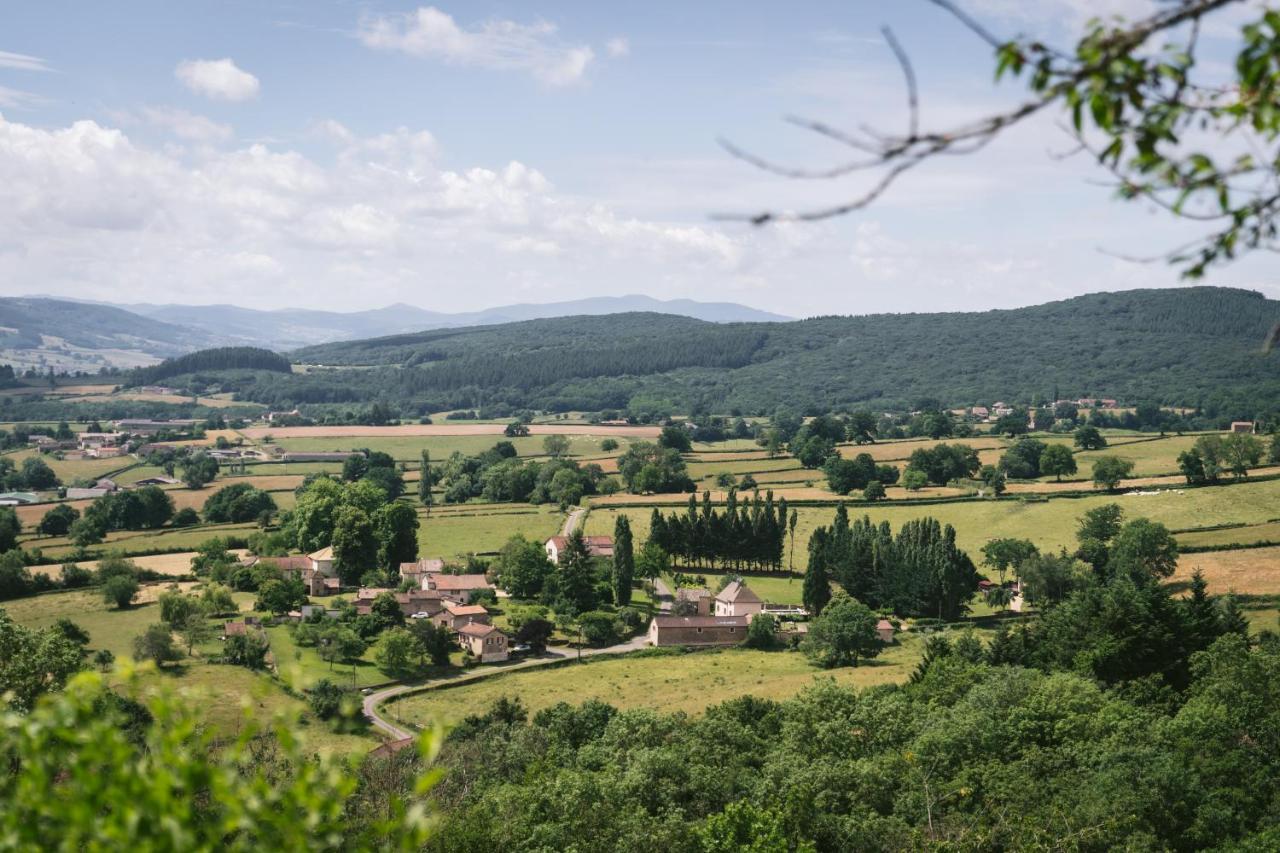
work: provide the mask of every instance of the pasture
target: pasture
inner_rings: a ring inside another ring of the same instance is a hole
[[[886,649],[879,657],[853,668],[825,670],[814,667],[799,652],[763,652],[736,648],[657,656],[638,655],[588,658],[583,663],[513,671],[457,686],[430,689],[387,704],[388,716],[422,726],[437,720],[454,724],[469,714],[481,713],[502,696],[517,697],[532,713],[562,701],[575,705],[594,698],[622,709],[641,708],[699,715],[709,706],[746,694],[780,700],[792,697],[818,679],[829,678],[841,684],[861,687],[906,680],[919,658],[922,640],[907,634],[901,644]]]
[[[534,541],[541,542],[558,532],[565,517],[557,507],[514,504],[466,504],[442,511],[433,508],[428,518],[424,508],[419,508],[420,527],[418,535],[420,554],[424,557],[456,558],[470,554],[496,552],[513,535],[519,533]]]
[[[1207,582],[1211,593],[1217,594],[1233,592],[1243,596],[1280,596],[1280,547],[1258,548],[1184,554],[1179,559],[1178,568],[1172,580],[1179,581],[1189,581],[1193,572],[1197,570],[1201,571]]]

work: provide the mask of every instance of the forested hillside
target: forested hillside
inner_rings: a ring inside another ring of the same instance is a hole
[[[160,364],[134,370],[127,381],[131,385],[143,385],[182,375],[229,370],[260,370],[287,374],[292,371],[289,359],[273,351],[252,347],[222,347],[202,350],[166,360]]]
[[[1280,357],[1262,352],[1262,343],[1280,316],[1280,304],[1252,291],[1197,287],[1090,295],[1029,308],[967,313],[822,317],[787,323],[712,324],[686,318],[644,313],[540,320],[496,326],[436,331],[312,347],[293,352],[294,362],[367,369],[315,371],[306,376],[260,375],[240,381],[242,397],[274,405],[388,400],[406,414],[459,406],[653,410],[666,407],[767,412],[781,406],[807,411],[911,406],[924,397],[947,405],[1064,396],[1109,396],[1128,402],[1143,400],[1247,415],[1280,403]]]

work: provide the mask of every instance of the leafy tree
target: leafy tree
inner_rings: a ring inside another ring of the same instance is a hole
[[[923,488],[928,484],[928,477],[924,472],[917,469],[908,467],[904,472],[902,476],[902,485],[908,491],[918,491]]]
[[[29,457],[24,459],[21,466],[20,481],[25,489],[35,491],[42,491],[55,489],[60,485],[60,481],[50,466],[42,459],[38,457]]]
[[[1095,485],[1106,490],[1113,491],[1118,487],[1121,481],[1131,476],[1134,466],[1133,461],[1114,456],[1105,456],[1097,459],[1094,463],[1092,469],[1092,478]]]
[[[633,442],[618,460],[618,470],[629,492],[640,494],[649,493],[693,491],[693,481],[688,476],[685,463],[677,450],[648,442]]]
[[[301,580],[291,579],[275,579],[261,584],[258,590],[254,608],[259,611],[281,615],[299,608],[308,602],[306,587]]]
[[[221,584],[209,582],[204,585],[201,595],[202,608],[210,615],[221,615],[237,612],[238,607],[229,588]]]
[[[401,627],[386,630],[379,639],[375,647],[375,661],[381,670],[391,675],[403,675],[412,669],[412,661],[418,650],[414,636],[407,630]]]
[[[256,520],[263,512],[274,513],[278,507],[270,494],[247,483],[237,483],[222,488],[209,497],[205,504],[203,512],[206,521],[210,523],[241,523]]]
[[[978,477],[985,487],[992,495],[997,497],[1005,492],[1007,487],[1006,484],[1007,480],[1005,472],[996,466],[990,465],[984,465],[979,472]]]
[[[418,532],[420,524],[417,514],[411,505],[401,502],[392,502],[379,509],[375,517],[376,535],[378,542],[378,564],[387,572],[397,572],[400,564],[415,562],[418,558]]]
[[[1247,477],[1249,468],[1257,466],[1262,460],[1264,453],[1262,442],[1252,435],[1244,433],[1231,433],[1223,441],[1223,458],[1225,465],[1237,481]]]
[[[542,544],[528,540],[521,534],[514,534],[503,546],[496,561],[499,583],[513,597],[519,599],[530,599],[538,597],[542,592],[544,583],[553,570]]]
[[[554,624],[544,619],[532,619],[525,622],[517,631],[514,639],[517,644],[527,644],[532,652],[539,655],[545,653],[547,644],[554,633]]]
[[[691,452],[692,446],[689,431],[683,425],[674,424],[663,427],[657,443],[662,447],[675,450],[684,453]]]
[[[60,617],[53,625],[51,629],[82,648],[88,645],[90,641],[90,635],[85,629],[67,617]]]
[[[622,607],[630,604],[632,593],[632,586],[635,570],[635,565],[632,534],[629,520],[625,514],[619,514],[615,523],[614,535],[613,572],[613,588],[615,605]]]
[[[745,643],[747,647],[759,650],[771,650],[777,647],[777,622],[773,614],[761,612],[755,615],[749,623]]]
[[[1078,469],[1074,455],[1069,448],[1062,444],[1055,443],[1046,446],[1040,457],[1040,471],[1043,475],[1055,477],[1060,482],[1063,476],[1075,474]]]
[[[813,619],[801,648],[811,660],[827,668],[842,666],[856,666],[859,658],[875,657],[879,652],[881,645],[876,629],[877,618],[869,608],[840,591],[833,597],[820,615]]]
[[[7,600],[31,594],[34,589],[34,582],[31,574],[25,563],[23,552],[16,548],[0,554],[0,600]]]
[[[1112,575],[1125,574],[1136,579],[1159,579],[1171,576],[1177,568],[1178,550],[1175,538],[1164,525],[1144,518],[1139,518],[1125,524],[1112,540],[1107,568]]]
[[[551,434],[544,437],[543,444],[544,453],[553,458],[559,458],[568,455],[570,447],[570,442],[567,436],[556,434]]]
[[[379,542],[375,525],[369,514],[358,506],[342,505],[335,513],[331,539],[336,570],[345,585],[355,585],[366,571],[379,565]]]
[[[1026,411],[1016,411],[1010,414],[999,417],[992,428],[992,432],[1013,437],[1024,434],[1029,430]]]
[[[1063,551],[1059,554],[1033,554],[1018,565],[1023,594],[1027,601],[1039,608],[1048,608],[1063,600],[1073,591],[1088,582],[1091,576],[1088,565]]]
[[[72,523],[67,533],[73,544],[80,548],[102,542],[106,532],[105,526],[97,518],[83,517]]]
[[[214,635],[214,631],[203,610],[195,610],[187,615],[178,623],[174,626],[181,637],[187,648],[187,654],[191,655],[195,646],[211,639]]]
[[[35,705],[37,698],[47,693],[59,691],[73,674],[82,668],[83,648],[79,641],[68,637],[65,631],[54,628],[35,630],[24,627],[14,622],[4,609],[0,608],[0,704],[20,713],[30,712]]]
[[[0,506],[0,553],[8,552],[17,548],[18,544],[18,537],[21,532],[21,523],[16,513],[12,507]]]
[[[355,631],[343,625],[336,624],[328,626],[321,631],[317,646],[320,657],[330,663],[330,670],[336,662],[356,659],[363,655],[368,646],[365,640]]]
[[[945,485],[952,480],[970,477],[982,467],[977,453],[971,446],[960,444],[939,444],[932,448],[918,448],[909,456],[907,468],[923,472],[930,482],[940,485]]]
[[[79,510],[67,504],[57,504],[44,514],[37,528],[39,533],[48,536],[65,536],[75,521],[79,519],[81,514]],[[3,550],[3,543],[0,543],[0,550]]]
[[[203,607],[200,599],[186,594],[176,589],[163,591],[158,597],[161,621],[175,630],[192,615],[197,614],[203,615]]]
[[[1108,446],[1106,439],[1096,426],[1084,425],[1076,429],[1074,435],[1074,443],[1077,448],[1088,451],[1102,449]]]
[[[1199,485],[1208,481],[1204,461],[1200,454],[1195,448],[1179,452],[1177,462],[1180,470],[1185,477],[1188,485]]]
[[[332,719],[340,715],[347,693],[344,689],[327,678],[322,678],[306,691],[308,704],[314,714],[322,720]]]
[[[106,603],[114,606],[118,609],[123,609],[129,606],[137,596],[139,589],[138,581],[134,577],[126,575],[115,575],[108,578],[101,586],[102,595]]]
[[[604,438],[599,445],[602,452],[611,452],[617,450],[619,447],[619,443],[616,439],[610,438]]]
[[[415,641],[417,653],[430,659],[433,666],[446,667],[450,662],[450,652],[455,647],[450,633],[445,625],[436,623],[429,619],[413,619],[408,621],[407,628]]]
[[[1020,565],[1039,552],[1037,548],[1030,540],[1013,538],[997,538],[989,541],[982,546],[983,562],[994,569],[999,573],[1000,583],[1003,584],[1006,573],[1011,567],[1017,575]]]
[[[219,468],[217,460],[205,453],[199,452],[188,457],[181,467],[182,480],[189,489],[200,489],[216,478]]]
[[[670,571],[672,566],[670,555],[658,544],[650,540],[645,543],[637,557],[636,566],[639,576],[653,580]]]
[[[115,656],[109,649],[99,649],[94,654],[92,659],[95,666],[103,673],[109,672],[114,664]]]
[[[873,480],[867,484],[862,495],[865,501],[879,501],[885,499],[886,495],[885,489],[883,483],[878,480]]]
[[[157,623],[147,627],[143,633],[134,638],[134,654],[138,659],[152,661],[158,666],[162,666],[166,663],[181,659],[181,651],[173,643],[172,630],[168,625]]]

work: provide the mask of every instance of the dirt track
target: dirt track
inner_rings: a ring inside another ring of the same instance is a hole
[[[445,423],[428,425],[416,424],[393,426],[348,426],[272,427],[255,427],[242,430],[242,435],[255,440],[270,434],[274,439],[300,438],[351,437],[443,436],[503,435],[506,424]],[[530,435],[613,435],[650,438],[657,438],[662,428],[655,426],[601,426],[577,424],[555,425],[534,424],[529,427]]]

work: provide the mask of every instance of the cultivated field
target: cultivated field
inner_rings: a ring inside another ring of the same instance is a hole
[[[538,506],[514,504],[468,504],[442,511],[433,508],[429,517],[420,509],[419,549],[421,556],[452,558],[464,556],[468,554],[497,552],[511,535],[520,533],[532,540],[540,542],[557,533],[563,523],[564,515],[554,506]]]
[[[130,561],[142,569],[167,575],[179,576],[191,574],[191,559],[197,555],[196,551],[130,557]],[[62,564],[46,564],[31,567],[31,571],[44,573],[56,579],[61,577]],[[80,567],[90,570],[96,570],[99,560],[88,560],[75,563]],[[245,549],[232,549],[231,553],[242,556],[248,553]]]
[[[461,421],[431,424],[411,424],[392,426],[358,426],[251,427],[240,431],[246,438],[259,439],[269,434],[277,439],[291,438],[441,436],[502,435],[506,425],[499,423],[472,423]],[[551,434],[605,436],[626,436],[640,438],[656,438],[662,429],[657,426],[599,426],[587,424],[531,424],[530,429],[531,436],[543,436]]]

